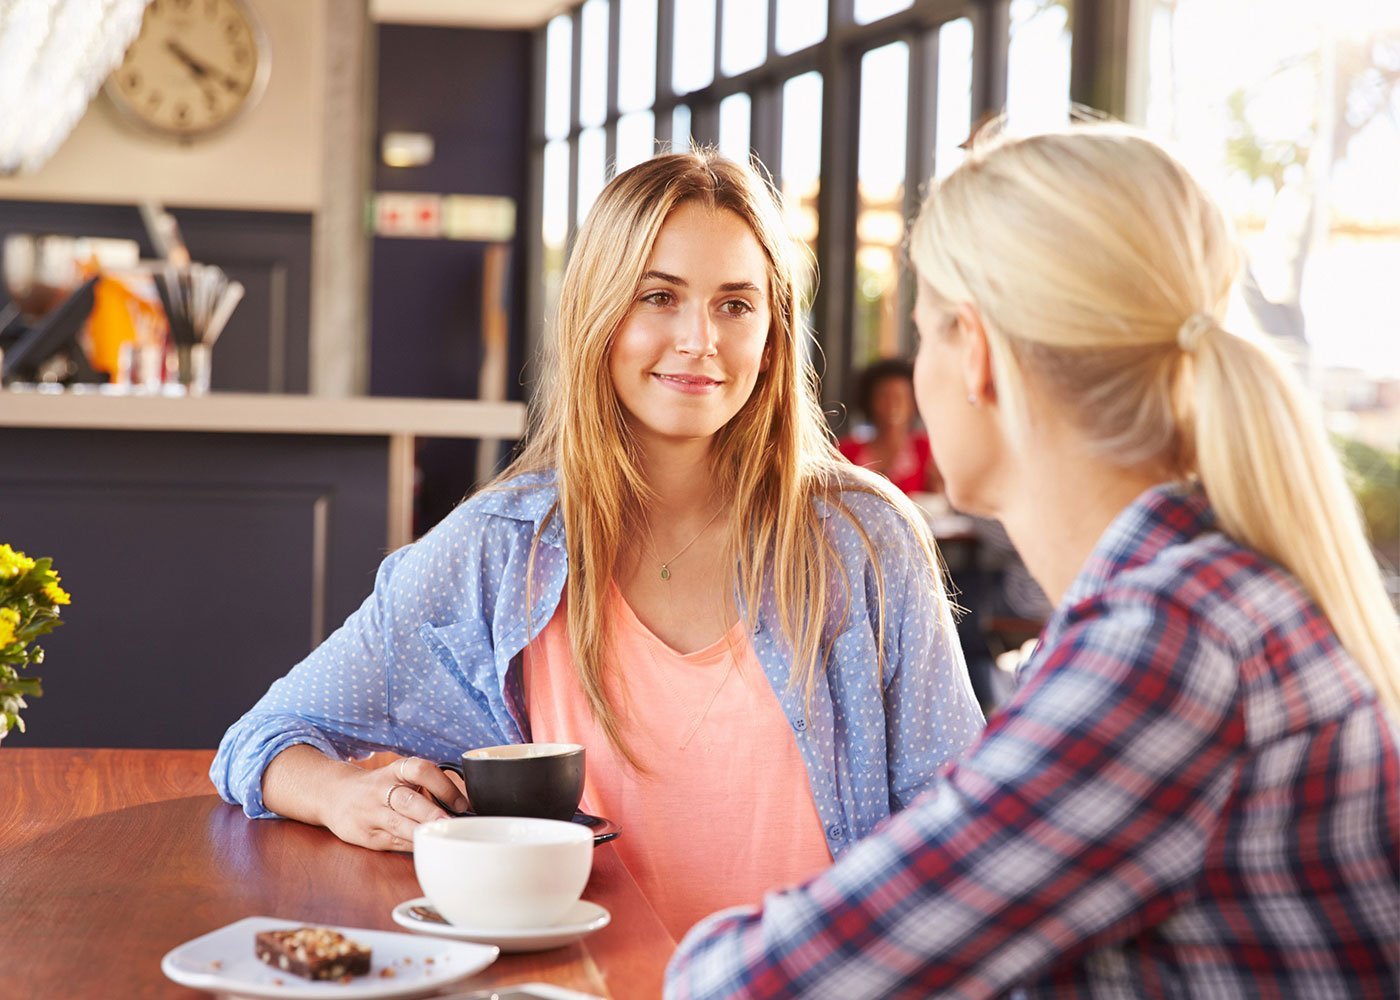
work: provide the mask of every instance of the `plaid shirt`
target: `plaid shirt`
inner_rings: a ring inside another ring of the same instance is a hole
[[[1214,529],[1213,517],[1201,494],[1162,486],[1140,496],[1106,531],[1022,670],[1019,689],[968,755],[945,769],[935,787],[842,857],[832,869],[800,888],[768,895],[761,911],[735,909],[711,916],[688,934],[668,971],[667,997],[990,997],[1022,988],[1031,997],[1394,998],[1400,979],[1400,734],[1327,622],[1292,577]]]

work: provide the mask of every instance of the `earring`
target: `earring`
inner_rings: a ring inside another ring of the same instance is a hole
[[[968,405],[976,406],[977,402],[976,398],[974,394],[969,394],[967,398]]]

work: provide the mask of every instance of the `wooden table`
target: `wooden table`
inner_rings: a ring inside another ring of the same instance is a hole
[[[252,821],[214,795],[207,775],[211,751],[0,749],[0,995],[10,997],[194,997],[202,995],[165,979],[159,960],[172,947],[243,917],[258,915],[373,929],[400,930],[389,917],[394,905],[421,894],[410,855],[378,853],[344,844],[326,830],[288,821]],[[609,909],[612,924],[577,944],[545,952],[503,956],[485,971],[452,991],[525,981],[543,981],[618,999],[657,997],[674,943],[609,844],[596,849],[593,875],[583,896]]]

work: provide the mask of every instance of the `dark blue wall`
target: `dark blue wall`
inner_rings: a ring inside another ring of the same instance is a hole
[[[523,219],[528,177],[531,44],[529,32],[381,25],[378,32],[378,79],[376,147],[384,131],[427,132],[435,139],[435,159],[422,168],[390,168],[377,158],[375,190],[503,196],[516,200],[518,220]],[[380,395],[474,399],[480,362],[483,245],[455,241],[377,238],[373,242],[373,284],[370,393]],[[472,486],[474,451],[470,442],[426,441],[419,456],[423,474],[418,519],[421,530],[437,522]],[[509,390],[516,399],[524,342],[523,234],[518,232],[512,252],[508,293],[511,350]]]

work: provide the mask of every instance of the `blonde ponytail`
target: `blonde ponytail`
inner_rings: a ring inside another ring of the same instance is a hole
[[[1369,677],[1382,704],[1400,719],[1400,622],[1389,602],[1356,506],[1320,417],[1288,368],[1261,345],[1222,330],[1216,321],[1239,271],[1241,255],[1223,213],[1183,166],[1152,141],[1121,125],[1095,125],[1018,138],[980,131],[961,166],[934,185],[910,235],[910,254],[920,279],[945,303],[976,303],[985,322],[998,394],[1016,431],[1029,423],[1022,372],[1031,372],[1076,421],[1093,451],[1125,468],[1167,469],[1183,479],[1198,478],[1216,513],[1221,530],[1290,571],[1329,619],[1343,646]]]
[[[1270,349],[1218,329],[1207,331],[1188,354],[1190,377],[1194,382],[1194,441],[1196,471],[1224,532],[1290,570],[1327,616],[1343,645],[1371,679],[1383,704],[1400,718],[1400,629],[1364,533],[1359,511],[1315,405],[1306,396],[1291,370]]]

